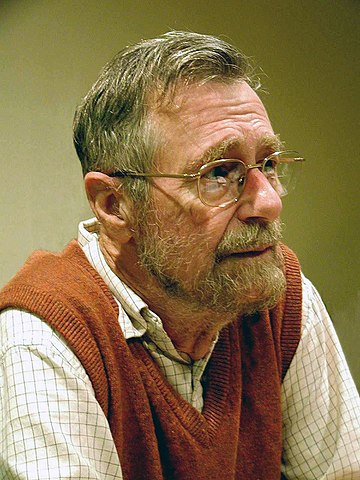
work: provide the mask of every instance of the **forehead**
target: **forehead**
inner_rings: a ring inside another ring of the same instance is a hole
[[[215,82],[210,82],[206,84],[180,87],[170,103],[156,111],[153,118],[159,133],[160,147],[157,162],[159,168],[174,170],[175,165],[180,168],[186,163],[206,157],[210,151],[215,153],[217,149],[224,150],[224,146],[229,145],[234,154],[249,158],[257,154],[259,149],[264,149],[276,138],[272,129],[265,107],[254,90],[246,82],[238,82],[230,84],[223,84]]]

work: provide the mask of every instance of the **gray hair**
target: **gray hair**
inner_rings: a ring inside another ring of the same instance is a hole
[[[84,175],[90,171],[98,171],[110,173],[116,170],[147,171],[151,169],[157,146],[157,135],[148,113],[173,97],[180,83],[188,85],[198,82],[205,83],[211,81],[229,83],[239,80],[244,80],[250,83],[251,68],[247,58],[234,47],[217,37],[189,32],[175,31],[166,33],[158,38],[143,41],[119,52],[103,69],[98,79],[76,111],[74,121],[74,144],[81,163]],[[147,183],[140,179],[123,178],[124,186],[133,199],[139,201],[147,199]]]

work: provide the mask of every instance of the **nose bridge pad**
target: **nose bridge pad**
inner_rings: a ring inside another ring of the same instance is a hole
[[[236,202],[238,201],[242,193],[243,193],[246,182],[247,175],[247,171],[245,171],[244,174],[241,175],[239,174],[238,178],[234,179],[233,183],[234,183],[236,188],[237,188]]]

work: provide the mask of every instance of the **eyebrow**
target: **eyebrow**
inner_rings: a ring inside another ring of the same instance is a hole
[[[285,149],[285,147],[284,142],[280,139],[280,135],[279,134],[275,134],[273,135],[267,135],[261,138],[260,139],[257,146],[259,150],[263,149],[264,150],[271,151],[272,154],[276,151],[280,151]]]
[[[197,172],[201,166],[212,161],[224,158],[226,152],[236,147],[238,148],[246,145],[246,139],[243,137],[232,137],[222,141],[218,144],[211,147],[202,155],[187,164],[187,171],[193,172]],[[283,149],[284,145],[280,138],[280,134],[275,134],[273,135],[266,135],[260,138],[256,144],[257,150],[270,151],[275,152]]]
[[[224,158],[224,154],[233,147],[238,146],[242,139],[236,138],[230,138],[224,140],[208,149],[200,156],[191,161],[186,165],[187,171],[193,172],[197,172],[201,166],[212,161]]]

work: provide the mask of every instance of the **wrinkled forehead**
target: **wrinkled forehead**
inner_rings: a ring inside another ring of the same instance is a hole
[[[193,106],[196,99],[203,100],[209,99],[217,96],[221,100],[227,96],[240,100],[246,101],[251,98],[255,101],[261,101],[255,90],[243,79],[238,79],[210,80],[194,82],[188,82],[181,80],[175,85],[167,89],[165,94],[160,88],[160,93],[155,89],[152,93],[150,101],[153,105],[154,111],[160,114],[174,115],[186,110],[191,106]]]
[[[211,158],[216,150],[225,151],[232,147],[252,150],[254,153],[258,146],[274,145],[278,141],[272,129],[268,115],[264,106],[256,92],[244,81],[238,81],[230,83],[222,83],[213,81],[203,84],[181,85],[170,99],[153,111],[152,120],[156,125],[156,129],[159,133],[160,153],[173,152],[174,161],[176,157],[175,152],[180,151],[189,160],[207,156]]]

